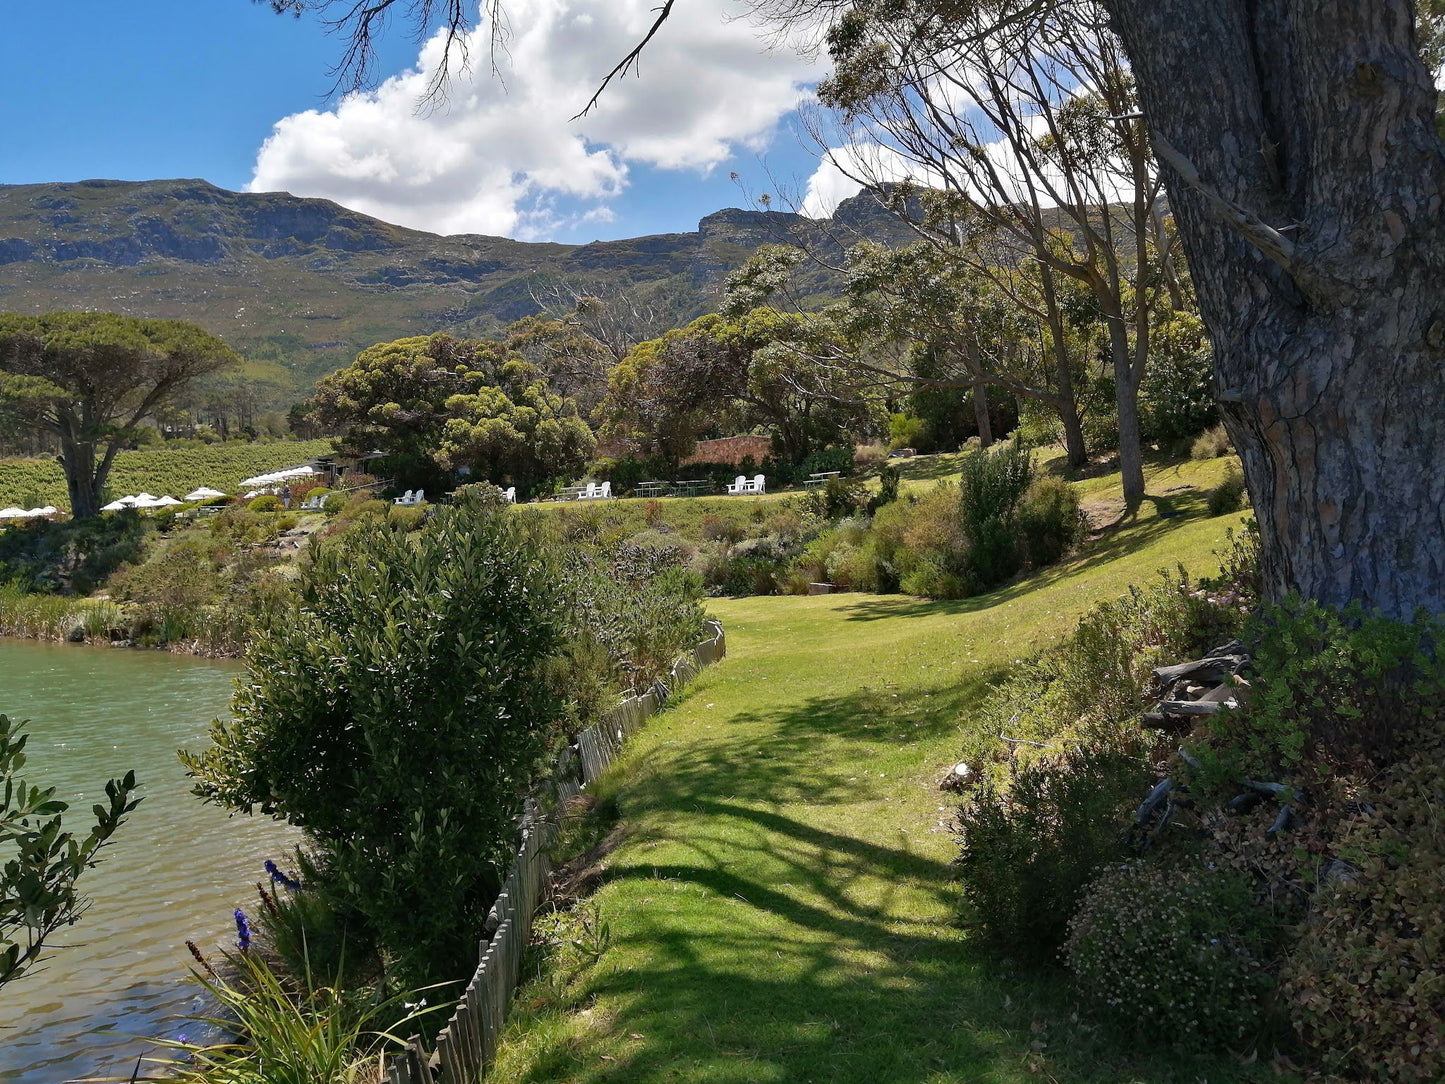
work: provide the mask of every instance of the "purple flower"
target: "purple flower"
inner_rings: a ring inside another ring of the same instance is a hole
[[[302,887],[298,881],[286,875],[273,860],[267,859],[264,863],[264,867],[273,883],[279,884],[288,889],[294,891]]]
[[[234,912],[234,916],[238,934],[237,945],[241,952],[245,953],[249,950],[251,943],[251,931],[244,911],[238,908]]]

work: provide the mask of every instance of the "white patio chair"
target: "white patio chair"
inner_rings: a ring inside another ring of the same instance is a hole
[[[751,492],[759,494],[766,494],[766,480],[764,474],[758,474],[754,479],[751,486]]]
[[[727,486],[727,493],[730,495],[740,495],[748,492],[748,481],[745,476],[737,476],[735,482]]]
[[[394,499],[394,504],[401,506],[407,505],[412,503],[413,491],[409,489],[405,492],[403,496]]]
[[[604,481],[601,485],[598,495],[598,499],[612,499],[611,485],[610,481]]]

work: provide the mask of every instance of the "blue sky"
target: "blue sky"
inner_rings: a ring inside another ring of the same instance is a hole
[[[0,130],[4,136],[0,183],[109,178],[200,177],[227,188],[274,188],[331,198],[390,220],[443,232],[491,232],[536,239],[575,241],[692,229],[701,215],[774,189],[774,177],[800,190],[818,165],[802,143],[793,109],[817,75],[817,65],[791,54],[766,53],[751,29],[720,17],[729,0],[696,0],[695,15],[666,29],[644,61],[642,80],[630,80],[604,98],[602,111],[581,124],[567,123],[597,75],[646,17],[653,0],[510,0],[514,32],[505,91],[485,70],[460,86],[447,109],[428,115],[414,108],[424,76],[403,74],[428,65],[416,42],[399,26],[383,45],[380,76],[401,76],[368,98],[347,105],[327,97],[340,44],[313,20],[282,17],[249,0],[74,0],[62,10],[50,5],[12,4],[0,42]]]

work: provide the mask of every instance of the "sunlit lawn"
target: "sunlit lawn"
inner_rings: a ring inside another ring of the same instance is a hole
[[[571,985],[561,1008],[534,990],[522,992],[494,1078],[503,1081],[909,1082],[1046,1080],[1177,1081],[1245,1079],[1248,1071],[1232,1064],[1120,1049],[1073,1016],[1074,998],[1061,978],[1018,973],[954,920],[958,890],[949,877],[951,799],[935,787],[988,684],[1014,660],[1061,635],[1086,607],[1183,560],[1193,570],[1214,571],[1212,552],[1239,517],[1203,518],[1197,491],[1157,504],[1094,541],[1087,556],[981,599],[939,604],[898,596],[771,597],[716,601],[712,608],[727,627],[730,654],[643,731],[597,790],[618,801],[624,835],[595,898],[613,933],[610,948]]]

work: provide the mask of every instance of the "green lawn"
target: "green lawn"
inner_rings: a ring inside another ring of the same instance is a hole
[[[618,803],[622,841],[608,859],[596,902],[611,929],[611,946],[567,986],[537,982],[520,993],[493,1079],[509,1082],[745,1082],[1179,1081],[1248,1079],[1250,1072],[1233,1063],[1121,1051],[1073,1015],[1073,998],[1062,978],[1025,974],[993,955],[954,920],[958,889],[949,879],[951,799],[934,782],[953,760],[974,706],[1008,663],[1059,637],[1086,608],[1182,560],[1193,570],[1214,571],[1212,552],[1239,517],[1204,518],[1199,494],[1167,504],[1148,502],[1139,516],[1095,540],[1086,556],[985,597],[946,604],[896,596],[764,597],[713,602],[727,628],[730,657],[691,685],[674,708],[651,721],[596,790]]]

